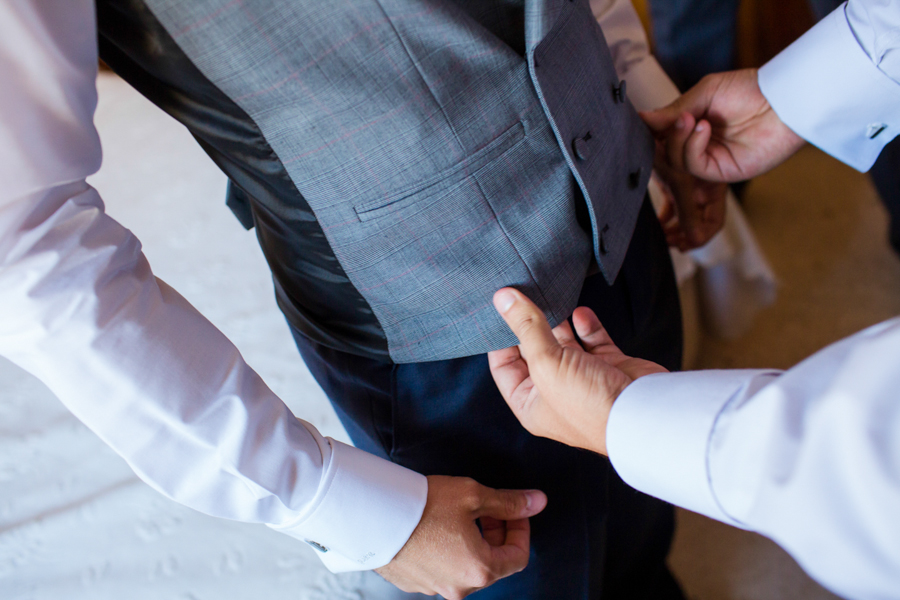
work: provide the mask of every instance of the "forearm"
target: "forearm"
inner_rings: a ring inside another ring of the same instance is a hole
[[[627,81],[627,89],[628,97],[637,110],[651,110],[667,105],[679,96],[678,89],[662,69],[650,52],[650,45],[640,20],[630,0],[591,0],[591,9],[602,29],[614,60],[618,77]]]
[[[690,510],[736,526],[742,525],[723,510],[717,498],[708,473],[709,440],[721,416],[728,406],[750,396],[777,377],[777,372],[754,370],[733,371],[704,371],[658,374],[640,378],[626,388],[613,405],[606,431],[608,451],[612,464],[627,483],[639,490]]]
[[[98,194],[80,181],[8,204],[0,214],[3,254],[0,269],[0,352],[42,379],[64,404],[122,456],[145,481],[168,497],[210,515],[267,524],[301,539],[310,539],[331,549],[322,559],[336,570],[376,567],[390,559],[415,527],[424,504],[424,477],[323,437],[312,426],[295,418],[243,360],[235,347],[176,292],[153,277],[136,238],[103,213]]]
[[[893,517],[900,502],[900,467],[896,459],[900,441],[900,413],[896,400],[900,382],[900,320],[894,319],[832,345],[784,373],[741,371],[704,371],[649,376],[633,383],[614,404],[607,433],[611,461],[625,481],[638,489],[713,518],[769,536],[790,552],[813,577],[844,596],[890,598],[898,586],[900,523]]]
[[[421,476],[326,438],[305,422],[296,419],[243,360],[235,347],[182,297],[153,276],[136,237],[104,213],[103,201],[84,179],[100,166],[100,143],[91,121],[96,101],[94,85],[97,61],[92,2],[84,0],[59,7],[19,0],[0,7],[0,44],[3,48],[0,77],[6,84],[0,91],[0,171],[6,184],[0,195],[0,352],[42,379],[79,418],[122,455],[145,481],[171,498],[211,515],[266,524],[331,549],[322,557],[333,570],[372,568],[385,563],[401,548],[418,521],[425,499],[425,480]]]

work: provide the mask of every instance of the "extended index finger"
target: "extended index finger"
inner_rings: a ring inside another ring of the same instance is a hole
[[[494,295],[494,303],[496,308],[520,342],[520,351],[526,361],[536,356],[545,355],[551,355],[560,345],[546,318],[536,305],[520,292],[512,288],[503,288]]]
[[[594,312],[594,311],[586,307],[578,307],[573,314],[573,319],[576,331],[586,351],[594,354],[602,352],[613,351],[619,351],[613,340]]]

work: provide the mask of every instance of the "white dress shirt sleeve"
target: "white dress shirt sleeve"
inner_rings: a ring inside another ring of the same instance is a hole
[[[785,373],[759,371],[704,371],[646,376],[629,386],[613,406],[607,432],[610,459],[624,480],[636,488],[707,516],[767,535],[786,549],[812,577],[838,594],[852,598],[893,599],[900,597],[900,384],[900,318],[876,326],[830,346]]]
[[[332,571],[371,569],[388,563],[402,547],[418,523],[426,502],[427,482],[423,476],[320,435],[312,425],[296,418],[242,359],[236,348],[182,297],[153,275],[136,237],[104,213],[103,201],[84,179],[98,169],[101,159],[100,141],[92,122],[96,104],[97,34],[92,0],[72,0],[63,4],[24,0],[8,0],[0,4],[0,209],[0,353],[40,378],[74,414],[123,457],[143,480],[168,497],[212,516],[264,524],[312,544]]]
[[[865,171],[871,168],[884,146],[900,133],[900,4],[900,0],[850,0],[820,22],[793,44],[759,70],[759,83],[761,90],[780,119],[801,137],[858,170]]]
[[[639,17],[630,0],[590,0],[592,12],[600,25],[610,49],[619,78],[627,81],[627,95],[637,110],[642,111],[651,110],[668,105],[680,96],[680,92],[651,54],[647,36]]]

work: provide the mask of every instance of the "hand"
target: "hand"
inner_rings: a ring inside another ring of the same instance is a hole
[[[622,391],[636,378],[653,373],[667,372],[664,368],[652,362],[626,356],[615,345],[593,311],[584,307],[576,308],[572,318],[581,346],[567,321],[552,330],[540,310],[526,296],[511,288],[503,288],[494,295],[494,305],[520,341],[520,346],[491,352],[488,356],[492,374],[501,393],[518,419],[529,432],[606,455],[606,426],[613,403]]]
[[[530,530],[528,518],[542,511],[548,501],[541,491],[494,490],[481,485],[471,479],[458,477],[429,476],[427,501],[421,520],[408,541],[390,563],[376,570],[380,575],[403,591],[423,593],[427,595],[440,594],[448,600],[458,600],[526,567],[529,558]],[[483,534],[476,523],[480,518]]]
[[[725,219],[727,184],[710,182],[698,178],[685,171],[677,169],[667,161],[664,144],[658,141],[656,160],[652,176],[665,195],[663,209],[659,217],[669,246],[677,248],[683,252],[702,246],[711,240],[723,227]]]
[[[665,139],[668,158],[674,167],[686,170],[696,176],[709,181],[732,182],[745,180],[765,172],[781,163],[806,143],[779,119],[760,90],[755,68],[709,75],[669,106],[640,114],[659,139]]]

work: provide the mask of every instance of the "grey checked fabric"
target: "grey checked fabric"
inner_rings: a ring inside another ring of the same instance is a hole
[[[417,362],[477,354],[516,343],[490,304],[494,291],[513,284],[534,298],[555,325],[572,311],[593,257],[608,280],[614,279],[625,254],[650,171],[652,142],[629,104],[616,104],[612,90],[618,82],[603,36],[584,0],[526,0],[525,5],[525,58],[449,0],[149,0],[148,6],[198,68],[255,121],[301,194],[306,198],[346,275],[370,305],[387,336],[390,355],[397,362]],[[593,222],[590,235],[578,225],[574,206],[586,197]],[[574,156],[570,146],[577,137],[596,140],[591,157]]]

